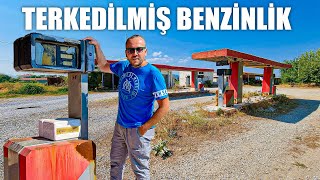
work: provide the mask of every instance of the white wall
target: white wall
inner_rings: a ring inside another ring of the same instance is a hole
[[[190,83],[191,79],[191,72],[187,71],[180,71],[179,74],[179,86],[183,86],[186,87],[190,86],[190,84],[187,84],[187,76],[188,76],[190,77],[189,81],[190,79],[189,83]]]

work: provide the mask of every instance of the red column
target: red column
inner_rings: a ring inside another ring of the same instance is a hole
[[[243,78],[242,80],[243,70],[243,66],[241,62],[232,62],[234,63],[230,63],[230,67],[232,72],[230,77],[229,80],[229,85],[231,90],[234,90],[234,98],[236,103],[241,103],[242,101],[242,86]]]
[[[262,93],[265,93],[269,95],[270,94],[272,94],[272,89],[273,85],[272,80],[273,82],[273,68],[271,67],[264,67],[264,72],[262,84]]]
[[[194,88],[195,86],[195,77],[194,79],[195,75],[195,71],[191,71],[191,79],[190,77],[191,84],[191,88]]]
[[[191,71],[191,90],[194,91],[196,90],[198,85],[197,84],[196,77],[197,79],[197,72],[195,71]]]

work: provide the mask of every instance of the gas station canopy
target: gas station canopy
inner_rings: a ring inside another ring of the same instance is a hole
[[[239,61],[243,62],[243,66],[257,68],[272,67],[276,69],[285,68],[291,68],[292,66],[288,64],[285,64],[270,60],[256,56],[244,53],[229,49],[222,49],[218,50],[214,50],[201,52],[193,53],[192,55],[192,59],[197,60],[212,61],[210,62],[228,61],[229,63],[234,62],[239,62]]]

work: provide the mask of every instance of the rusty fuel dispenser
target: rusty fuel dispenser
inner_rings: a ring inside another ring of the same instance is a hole
[[[89,44],[84,40],[75,40],[48,36],[37,33],[31,33],[14,41],[14,68],[18,71],[28,71],[58,73],[68,73],[68,117],[64,118],[48,119],[43,119],[39,120],[39,136],[16,139],[9,139],[4,145],[4,179],[9,180],[44,180],[48,179],[57,180],[75,180],[79,179],[88,180],[96,179],[95,166],[96,149],[94,142],[88,139],[88,73],[94,71],[94,46]]]

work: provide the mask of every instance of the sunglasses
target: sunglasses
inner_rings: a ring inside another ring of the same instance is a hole
[[[145,47],[138,47],[136,48],[126,48],[126,51],[130,54],[134,54],[136,52],[139,54],[140,53],[145,49],[147,48]]]

